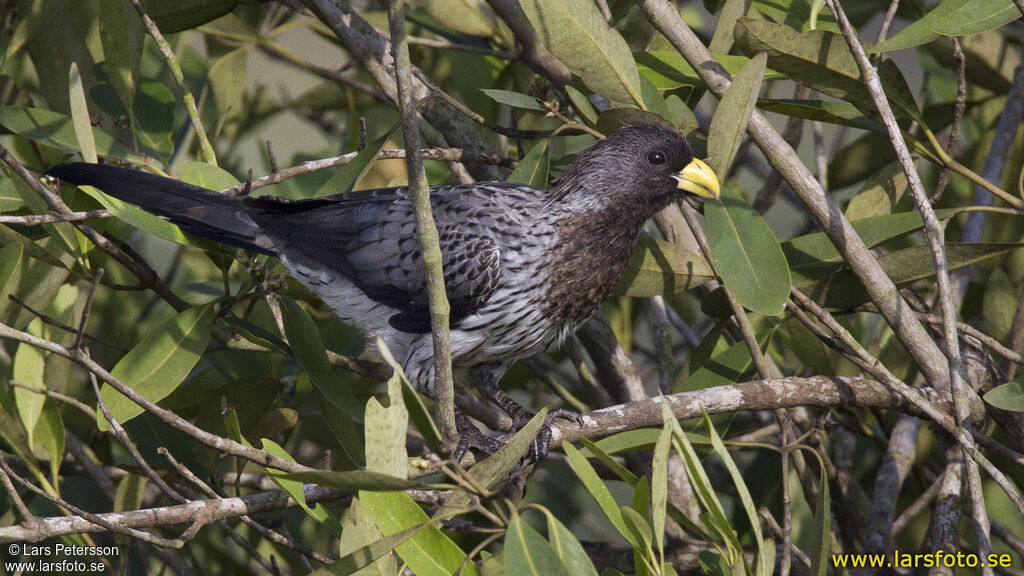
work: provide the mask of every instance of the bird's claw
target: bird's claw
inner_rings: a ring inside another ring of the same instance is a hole
[[[457,410],[455,416],[455,422],[457,431],[459,435],[459,439],[455,449],[452,455],[456,462],[461,462],[467,451],[472,450],[489,455],[491,455],[503,446],[502,442],[485,434],[472,424],[464,414]]]
[[[544,459],[548,455],[552,438],[551,422],[555,419],[561,419],[573,421],[582,427],[583,423],[582,415],[577,412],[559,407],[548,412],[545,418],[545,422],[538,434],[531,443],[528,458],[533,463],[537,463]],[[534,415],[524,410],[525,419],[520,418],[516,418],[514,422],[514,428],[517,430],[521,429]]]

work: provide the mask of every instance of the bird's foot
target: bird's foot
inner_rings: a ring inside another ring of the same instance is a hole
[[[557,408],[549,411],[546,416],[544,424],[540,431],[531,443],[528,458],[534,463],[538,463],[548,455],[552,437],[551,424],[554,419],[561,419],[573,421],[582,427],[583,423],[582,415],[574,411],[562,408]],[[525,408],[519,407],[515,414],[511,415],[513,419],[513,428],[516,432],[521,429],[533,418],[534,414]]]
[[[467,451],[472,450],[489,455],[494,453],[503,446],[502,442],[485,434],[470,422],[466,416],[459,410],[455,410],[455,417],[456,429],[459,435],[459,439],[452,456],[456,462],[461,462]]]

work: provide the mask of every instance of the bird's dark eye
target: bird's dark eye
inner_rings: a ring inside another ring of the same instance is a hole
[[[657,151],[652,151],[647,154],[646,158],[649,163],[653,165],[660,165],[666,163],[666,157],[664,153],[656,150]]]

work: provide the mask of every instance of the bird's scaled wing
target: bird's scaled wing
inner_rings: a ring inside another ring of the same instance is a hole
[[[404,188],[392,188],[298,202],[266,197],[247,200],[250,215],[266,233],[275,239],[277,250],[293,261],[310,261],[347,277],[370,298],[397,309],[389,322],[399,330],[414,333],[431,331],[426,276],[421,259],[413,206]],[[465,194],[469,187],[436,187],[432,196],[433,218],[437,221],[447,295],[451,308],[451,322],[455,323],[478,310],[497,288],[501,272],[499,248],[487,226],[489,219],[478,217],[488,209],[480,204],[480,197]]]

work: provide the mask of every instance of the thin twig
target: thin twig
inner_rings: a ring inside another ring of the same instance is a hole
[[[163,36],[156,24],[148,15],[139,0],[130,0],[137,12],[149,34],[153,38],[165,60],[181,93],[183,102],[195,134],[199,140],[202,157],[207,163],[216,164],[216,155],[203,127],[195,100],[185,82],[184,74],[170,45]]]
[[[79,212],[74,212],[67,214],[33,214],[17,216],[0,215],[0,224],[8,225],[11,224],[15,225],[32,226],[65,222],[75,222],[93,219],[97,219],[113,217],[112,213],[104,209]]]
[[[99,409],[111,427],[114,434],[142,469],[147,477],[162,491],[174,500],[180,503],[185,503],[189,501],[169,486],[147,462],[119,422],[111,413],[104,400],[95,374],[90,372],[89,378]],[[89,352],[87,348],[82,350],[87,356]]]
[[[96,272],[85,302],[83,308],[80,319],[79,325],[72,348],[77,349],[81,347],[83,338],[86,333],[86,328],[97,288],[104,274],[104,268],[99,268]]]
[[[942,331],[948,366],[948,382],[954,398],[954,412],[957,423],[970,433],[971,425],[967,418],[969,389],[966,383],[966,373],[960,353],[956,324],[957,307],[946,259],[942,226],[935,214],[915,167],[910,153],[883,89],[877,71],[870,62],[837,0],[826,0],[856,61],[877,109],[882,118],[909,184],[911,196],[922,217],[925,235],[932,257],[943,320]],[[987,514],[983,506],[975,505],[975,533],[979,549],[986,552],[990,549],[989,524]],[[972,498],[981,498],[981,481],[976,462],[965,457],[968,489]],[[932,385],[938,387],[945,383],[941,380],[931,380]]]
[[[952,38],[954,60],[956,64],[957,88],[954,106],[954,115],[948,139],[946,153],[951,157],[955,158],[959,153],[959,140],[962,120],[966,104],[966,62],[964,53],[958,38]],[[930,200],[934,205],[940,201],[949,182],[952,172],[949,168],[944,166],[940,173],[933,193]]]
[[[404,8],[404,0],[389,0],[388,11],[399,107],[405,144],[410,197],[415,210],[417,237],[420,247],[421,259],[426,275],[432,333],[435,414],[445,439],[453,446],[459,440],[455,425],[451,348],[449,329],[450,305],[447,298],[438,230],[431,210],[430,193],[421,155],[417,105],[412,88],[412,69],[406,36]]]
[[[233,196],[241,195],[246,188],[251,190],[278,183],[297,176],[337,166],[348,164],[357,156],[358,152],[353,152],[343,155],[304,162],[292,167],[281,169],[268,175],[221,191],[221,193]],[[518,163],[515,159],[494,155],[468,153],[456,148],[430,148],[420,150],[424,159],[434,160],[444,162],[459,162],[489,164],[514,168]],[[406,159],[406,151],[402,149],[383,149],[377,155],[376,160]]]
[[[113,533],[122,534],[149,543],[168,548],[181,548],[187,540],[182,538],[172,539],[167,539],[110,521],[101,514],[92,514],[72,504],[61,498],[50,494],[14,473],[10,468],[2,455],[0,455],[0,469],[4,473],[3,477],[8,477],[43,498],[73,513],[92,526],[93,530],[81,530],[76,532],[97,531],[101,528]],[[20,528],[32,535],[43,533],[48,519],[34,518],[34,521],[27,522],[11,528]],[[35,539],[21,538],[12,538],[16,540],[24,540],[35,542],[43,538],[36,537]],[[6,531],[0,528],[0,532]]]

